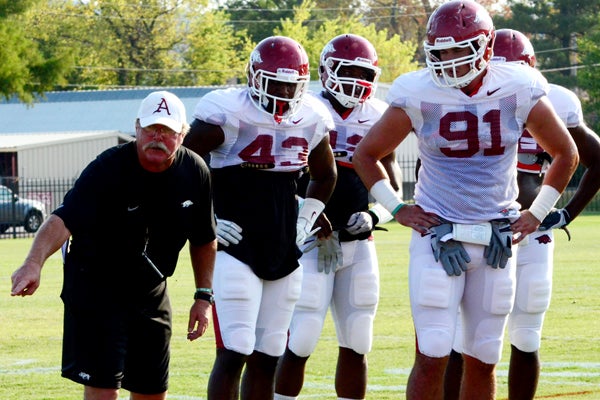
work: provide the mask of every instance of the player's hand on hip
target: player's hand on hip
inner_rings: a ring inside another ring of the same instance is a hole
[[[226,220],[222,219],[216,218],[217,225],[216,226],[216,231],[217,239],[219,243],[225,246],[229,246],[231,244],[238,244],[242,239],[242,228],[238,225],[231,221]]]
[[[534,232],[539,228],[540,222],[532,213],[526,210],[520,212],[520,217],[516,221],[511,224],[511,228],[513,235],[513,239],[512,243],[517,244],[523,240],[526,236]]]
[[[352,213],[346,224],[345,229],[350,235],[355,235],[373,230],[373,218],[368,212],[362,211],[360,212]]]
[[[436,214],[424,211],[419,205],[410,205],[406,204],[395,215],[394,217],[396,221],[405,226],[413,229],[422,234],[427,233],[429,228],[440,224],[441,221]]]

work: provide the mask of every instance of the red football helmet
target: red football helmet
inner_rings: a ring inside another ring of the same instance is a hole
[[[319,72],[323,87],[343,106],[347,108],[353,108],[371,97],[375,90],[381,71],[378,66],[378,58],[375,48],[368,40],[360,36],[352,34],[343,34],[334,38],[327,43],[321,52]],[[350,68],[344,67],[361,67],[362,72],[354,71]]]
[[[493,48],[493,54],[492,61],[505,62],[519,62],[534,67],[536,63],[536,57],[534,53],[534,49],[528,38],[522,33],[518,31],[510,29],[500,29],[496,31],[496,36]]]
[[[427,65],[436,84],[443,87],[461,88],[466,86],[485,70],[492,56],[492,51],[495,33],[492,20],[488,12],[479,4],[470,0],[456,0],[445,3],[435,10],[429,19],[427,26],[427,38],[424,44]],[[453,48],[468,48],[472,51],[470,55],[451,60],[441,61],[440,51]],[[462,76],[457,76],[456,68],[463,65],[469,65],[471,69],[468,73]]]
[[[289,118],[295,111],[307,89],[310,79],[309,64],[308,57],[303,47],[293,39],[282,36],[273,36],[262,40],[251,53],[247,69],[249,90],[253,101],[257,108],[274,116],[275,120],[279,122],[285,118]],[[282,87],[291,88],[291,94],[278,89]]]

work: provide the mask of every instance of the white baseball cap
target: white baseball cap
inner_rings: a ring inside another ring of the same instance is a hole
[[[138,116],[142,128],[155,124],[164,125],[178,133],[182,132],[184,124],[186,123],[186,115],[185,106],[179,98],[171,92],[165,91],[156,91],[149,94],[142,102],[138,111],[137,118]]]

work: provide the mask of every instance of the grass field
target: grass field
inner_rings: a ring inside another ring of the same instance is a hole
[[[556,231],[555,272],[552,304],[546,318],[541,352],[542,370],[537,399],[587,400],[600,399],[600,239],[598,233],[600,215],[585,215],[573,222],[570,228],[573,239],[569,243],[562,231]],[[0,399],[5,400],[69,400],[83,398],[80,386],[60,377],[62,321],[62,305],[59,295],[62,279],[61,261],[58,252],[47,263],[42,274],[42,284],[35,296],[24,298],[10,298],[10,275],[25,257],[32,239],[8,239],[0,241],[0,376]],[[381,271],[381,300],[375,324],[374,348],[369,355],[369,374],[368,399],[404,399],[405,387],[414,352],[414,340],[407,293],[408,229],[393,223],[386,225],[390,232],[375,232]],[[194,342],[186,341],[187,316],[194,289],[187,250],[183,250],[177,272],[169,281],[174,313],[174,332],[172,344],[170,399],[205,399],[207,382],[214,357],[214,344],[212,330],[204,337]],[[302,399],[335,399],[333,380],[335,370],[337,347],[333,325],[329,319],[323,332],[316,352],[309,361]],[[507,399],[507,345],[498,368],[498,399]],[[120,397],[129,398],[125,390]]]

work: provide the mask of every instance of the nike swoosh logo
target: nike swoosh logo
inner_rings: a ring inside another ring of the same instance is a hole
[[[369,121],[369,119],[364,120],[360,120],[359,118],[358,123],[361,124],[365,123]]]
[[[299,123],[304,119],[302,118],[299,119],[295,121],[293,121],[291,122],[295,125]]]
[[[137,206],[129,206],[127,207],[127,211],[134,211],[139,208],[139,205],[135,205]]]
[[[487,91],[487,95],[490,96],[497,92],[497,91],[501,89],[499,88],[501,87],[497,88],[494,90],[489,91],[491,90],[489,90]]]
[[[185,201],[181,204],[183,208],[185,208],[189,207],[193,205],[193,202],[191,200],[187,200]]]

